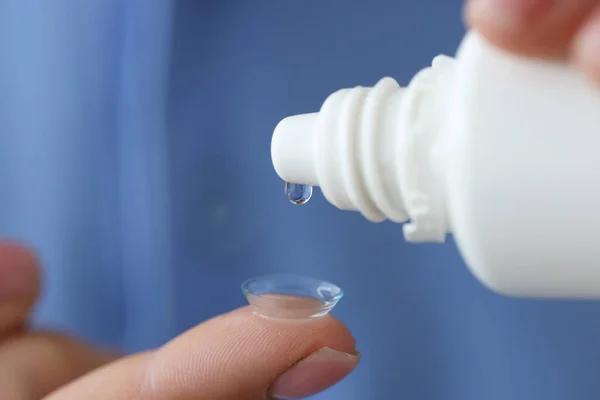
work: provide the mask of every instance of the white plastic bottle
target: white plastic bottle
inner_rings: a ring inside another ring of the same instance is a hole
[[[581,73],[566,65],[522,58],[500,51],[472,30],[465,38],[455,58],[440,56],[427,68],[418,73],[406,88],[401,88],[392,78],[384,78],[373,88],[344,89],[332,94],[317,113],[289,117],[280,122],[274,132],[271,151],[275,170],[282,179],[289,182],[319,186],[327,200],[339,209],[360,211],[369,221],[378,222],[387,219],[404,224],[405,239],[412,242],[443,242],[448,233],[452,233],[466,263],[479,280],[496,292],[516,296],[600,298],[600,92]]]

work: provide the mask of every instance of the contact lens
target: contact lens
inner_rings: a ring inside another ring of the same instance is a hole
[[[316,318],[328,314],[343,296],[343,292],[341,288],[329,282],[314,278],[284,274],[272,274],[249,279],[243,283],[242,290],[248,301],[257,314],[268,318],[285,319],[297,319]]]

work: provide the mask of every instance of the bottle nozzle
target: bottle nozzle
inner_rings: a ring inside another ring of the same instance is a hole
[[[319,112],[288,117],[281,121],[275,129],[271,145],[272,161],[277,174],[286,182],[320,187],[327,200],[339,209],[360,211],[366,218],[374,222],[380,222],[388,218],[401,223],[407,219],[400,197],[395,191],[394,142],[393,119],[389,114],[391,105],[392,115],[395,108],[392,97],[402,94],[402,90],[392,78],[384,78],[373,88],[358,87],[351,89],[342,89],[329,96]]]
[[[282,120],[276,127],[272,138],[271,147],[272,162],[277,173],[284,181],[299,184],[314,186],[319,185],[316,169],[316,162],[315,155],[319,113],[312,113],[288,117]]]
[[[326,199],[339,209],[360,211],[371,222],[381,222],[387,219],[400,224],[412,220],[405,228],[405,237],[411,241],[443,241],[448,230],[448,222],[445,214],[443,174],[443,153],[437,148],[442,145],[440,130],[436,123],[438,103],[445,98],[439,89],[452,80],[454,60],[442,55],[436,58],[432,67],[425,68],[412,79],[407,88],[401,88],[393,78],[383,78],[372,88],[358,87],[340,90],[328,97],[318,113],[299,115],[286,118],[277,125],[273,136],[271,148],[273,164],[278,175],[287,182],[304,185],[319,186]]]

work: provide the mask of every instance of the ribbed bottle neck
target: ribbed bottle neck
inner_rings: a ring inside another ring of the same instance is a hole
[[[327,98],[319,112],[286,118],[275,129],[272,145],[272,155],[275,168],[281,178],[291,182],[319,186],[327,200],[339,209],[360,211],[369,221],[380,222],[388,219],[397,223],[410,222],[404,226],[405,237],[410,241],[443,241],[448,231],[448,224],[445,209],[443,170],[443,141],[440,120],[443,115],[443,98],[454,64],[452,58],[441,56],[434,60],[432,67],[424,69],[415,76],[406,88],[401,88],[393,78],[384,78],[371,88],[360,87],[339,90]]]

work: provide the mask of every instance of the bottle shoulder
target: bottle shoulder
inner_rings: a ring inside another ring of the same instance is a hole
[[[539,273],[559,260],[570,266],[576,252],[578,265],[590,265],[596,258],[597,243],[590,238],[598,238],[600,218],[596,205],[600,199],[600,190],[592,182],[600,182],[600,162],[596,150],[600,145],[600,137],[597,133],[600,122],[600,92],[576,70],[564,64],[525,59],[505,53],[495,48],[475,33],[470,33],[465,39],[456,57],[455,75],[446,96],[444,113],[445,163],[444,168],[448,216],[454,237],[467,264],[482,281],[499,292],[517,294],[558,294],[571,271],[567,267],[556,270],[552,278],[539,280]]]
[[[470,32],[465,38],[458,51],[452,80],[445,92],[442,102],[446,151],[449,170],[464,174],[487,174],[492,167],[511,169],[497,164],[507,162],[506,157],[522,157],[533,162],[545,157],[568,154],[575,157],[578,149],[572,145],[577,140],[585,142],[589,146],[600,146],[600,136],[596,134],[600,123],[600,91],[579,71],[563,63],[528,59],[510,54],[496,48],[475,32]],[[573,155],[566,150],[572,148]]]
[[[454,79],[450,91],[452,97],[449,109],[450,113],[458,113],[465,124],[478,130],[484,127],[497,126],[505,128],[513,128],[527,125],[527,120],[534,121],[538,119],[571,120],[575,117],[587,114],[597,114],[597,106],[600,101],[600,91],[578,70],[563,62],[532,59],[512,54],[497,48],[475,31],[469,31],[457,51]]]
[[[589,145],[600,145],[600,137],[596,134],[600,123],[600,91],[577,70],[563,63],[527,59],[507,53],[496,48],[475,32],[470,32],[465,38],[457,54],[453,78],[442,100],[447,168],[451,174],[473,175],[486,174],[499,168],[507,173],[515,173],[504,164],[510,157],[523,159],[535,163],[546,157],[554,157],[558,154],[569,154],[574,157],[578,151],[572,146],[575,140],[585,141]],[[573,148],[574,154],[568,153],[567,148]]]

